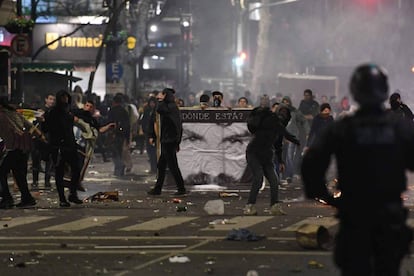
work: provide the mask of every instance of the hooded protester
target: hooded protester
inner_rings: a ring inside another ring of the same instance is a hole
[[[414,115],[408,106],[401,101],[401,97],[400,93],[396,92],[389,97],[390,109],[390,111],[396,115],[396,116],[413,121],[414,117]]]
[[[252,183],[249,195],[248,201],[243,211],[244,215],[256,215],[257,211],[255,207],[256,200],[263,180],[263,175],[268,180],[270,187],[270,212],[274,215],[283,215],[287,214],[283,210],[278,195],[278,189],[279,179],[274,168],[275,142],[286,133],[285,127],[277,114],[271,111],[270,107],[262,107],[260,106],[253,109],[249,115],[247,122],[247,126],[249,130],[253,135],[253,138],[248,145],[246,151],[246,156],[247,164],[253,176]]]
[[[160,132],[161,152],[158,162],[158,177],[154,188],[147,192],[150,195],[160,195],[161,193],[165,177],[167,165],[175,180],[177,187],[177,192],[173,195],[185,195],[186,191],[183,178],[179,167],[176,154],[179,150],[179,145],[181,142],[183,128],[182,127],[181,114],[175,102],[175,96],[174,98],[175,91],[170,88],[166,88],[157,94],[158,105],[157,110],[160,116],[160,122],[161,128]],[[151,138],[153,135],[149,134]]]
[[[79,185],[81,166],[78,156],[77,146],[73,129],[74,123],[78,118],[73,116],[70,112],[71,102],[71,96],[66,90],[61,90],[56,93],[56,104],[49,112],[45,114],[45,120],[43,127],[44,131],[49,134],[49,142],[52,149],[52,159],[55,165],[55,180],[60,202],[59,207],[70,207],[70,202],[77,204],[82,204],[82,200],[79,199],[77,195],[77,189]],[[70,165],[71,177],[69,186],[70,194],[68,198],[69,202],[66,199],[64,189],[64,180],[65,164]]]

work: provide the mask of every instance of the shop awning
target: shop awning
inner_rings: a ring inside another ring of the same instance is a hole
[[[26,72],[45,72],[66,71],[77,71],[90,72],[95,70],[95,68],[93,64],[85,64],[63,63],[23,63],[23,71]],[[11,71],[12,70],[17,70],[17,65],[16,63],[12,63]]]

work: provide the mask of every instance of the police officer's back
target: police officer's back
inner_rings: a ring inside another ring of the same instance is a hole
[[[406,252],[411,240],[411,232],[405,224],[407,214],[402,204],[401,194],[406,188],[406,170],[414,170],[414,124],[405,120],[400,120],[385,111],[384,102],[388,97],[388,87],[387,76],[379,66],[367,64],[357,68],[352,76],[350,86],[352,96],[360,104],[360,109],[353,115],[336,122],[326,130],[305,155],[302,164],[302,174],[306,197],[311,198],[320,198],[337,207],[340,226],[336,241],[335,261],[344,275],[398,275],[400,262]],[[339,186],[341,193],[340,199],[334,199],[327,189],[325,175],[331,156],[336,157]]]

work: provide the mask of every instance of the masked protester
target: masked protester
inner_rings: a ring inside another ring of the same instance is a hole
[[[412,231],[406,226],[407,209],[403,207],[401,195],[406,189],[406,170],[414,171],[414,122],[398,119],[385,110],[384,103],[388,96],[388,78],[383,69],[373,64],[365,64],[356,68],[351,78],[350,85],[351,94],[360,107],[355,113],[331,124],[310,146],[303,159],[302,174],[306,197],[311,198],[318,198],[337,208],[337,216],[340,221],[339,230],[336,237],[335,252],[335,262],[344,276],[365,275],[399,275],[400,262],[408,251],[412,238]],[[326,187],[326,173],[330,163],[331,157],[335,157],[337,165],[338,187],[342,195],[335,199]]]
[[[272,215],[286,215],[279,200],[278,193],[279,178],[275,171],[274,165],[275,143],[277,148],[281,150],[281,138],[286,134],[286,130],[282,120],[277,113],[271,111],[270,107],[260,107],[253,108],[247,120],[247,126],[253,137],[246,149],[246,156],[247,164],[252,174],[252,183],[249,195],[248,201],[243,211],[244,215],[256,215],[257,211],[255,207],[257,197],[264,177],[268,180],[270,187],[270,211]]]
[[[402,102],[400,93],[398,92],[394,92],[389,98],[390,108],[390,112],[401,118],[413,121],[414,117],[414,115],[408,106]]]
[[[78,156],[76,143],[73,129],[74,123],[78,119],[70,113],[71,97],[69,93],[65,90],[61,90],[56,93],[56,104],[45,116],[45,121],[43,126],[44,130],[48,135],[52,153],[52,159],[55,166],[55,180],[60,202],[60,207],[70,207],[70,202],[77,204],[82,204],[82,200],[79,199],[77,195],[77,189],[80,177],[80,162]],[[65,164],[69,165],[71,172],[71,179],[69,187],[70,193],[68,198],[69,202],[66,199],[64,189],[64,180]]]
[[[184,181],[179,167],[176,154],[179,150],[179,144],[181,143],[182,133],[182,124],[180,112],[175,102],[175,96],[174,98],[175,91],[170,88],[166,88],[157,94],[158,105],[157,108],[157,112],[160,116],[160,120],[161,128],[160,132],[161,150],[161,154],[158,161],[158,177],[154,188],[147,192],[150,195],[161,195],[162,188],[166,173],[166,168],[168,167],[176,183],[177,191],[174,195],[178,196],[186,194],[186,190],[184,185]],[[149,137],[154,137],[151,133]],[[150,140],[150,144],[154,141]]]

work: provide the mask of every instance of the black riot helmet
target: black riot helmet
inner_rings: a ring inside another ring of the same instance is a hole
[[[377,65],[373,64],[364,64],[357,67],[353,74],[351,78],[350,85],[350,90],[353,97],[362,107],[373,106],[380,106],[388,97],[388,89],[389,91],[387,76],[384,70]]]

